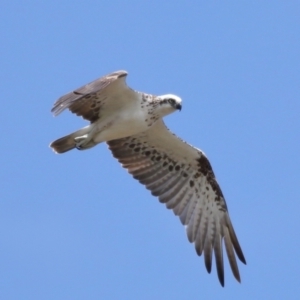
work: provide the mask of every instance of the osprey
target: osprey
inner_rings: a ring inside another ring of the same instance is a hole
[[[203,152],[181,140],[166,127],[162,119],[165,116],[181,109],[181,99],[177,96],[171,94],[156,96],[135,91],[127,86],[125,80],[127,71],[117,71],[94,81],[59,98],[54,105],[52,111],[55,116],[67,109],[89,121],[90,125],[51,143],[50,147],[57,153],[63,153],[75,148],[82,150],[88,149],[102,142],[106,142],[113,155],[132,176],[147,187],[168,209],[172,209],[186,228],[188,240],[195,245],[196,252],[200,256],[203,252],[206,269],[210,274],[212,263],[212,253],[214,253],[219,281],[224,287],[223,240],[233,275],[240,283],[240,277],[235,255],[245,264],[247,264],[230,219],[226,203],[209,161]]]

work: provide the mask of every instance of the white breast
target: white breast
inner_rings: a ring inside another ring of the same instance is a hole
[[[148,129],[149,127],[146,121],[148,115],[148,111],[142,110],[139,106],[139,109],[133,108],[129,108],[127,109],[103,118],[96,123],[95,122],[94,135],[93,140],[97,143],[121,138],[137,134],[144,131]]]

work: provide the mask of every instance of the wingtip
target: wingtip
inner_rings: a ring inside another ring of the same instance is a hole
[[[128,72],[124,70],[118,70],[120,71],[116,71],[109,75],[112,76],[117,76],[117,78],[121,78],[127,76],[128,74]]]
[[[63,111],[67,108],[65,107],[61,104],[59,104],[60,100],[62,97],[58,99],[54,104],[53,109],[52,107],[51,112],[53,116],[54,117],[58,116]]]
[[[222,270],[221,273],[219,269],[217,269],[217,274],[219,281],[220,284],[223,288],[225,285],[225,278],[224,273]]]
[[[240,261],[244,264],[247,265],[247,263],[244,256],[240,257],[239,256]]]

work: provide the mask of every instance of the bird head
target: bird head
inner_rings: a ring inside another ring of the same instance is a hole
[[[162,116],[164,116],[174,112],[177,110],[181,110],[182,106],[181,104],[182,102],[181,98],[175,95],[171,94],[168,94],[164,95],[158,96],[158,106],[157,108]]]

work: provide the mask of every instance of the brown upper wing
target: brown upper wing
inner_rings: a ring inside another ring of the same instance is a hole
[[[226,204],[221,190],[217,182],[210,164],[204,153],[182,141],[168,130],[162,121],[159,121],[146,132],[133,136],[107,142],[113,155],[117,158],[124,168],[151,191],[154,196],[158,196],[160,202],[165,203],[167,208],[172,209],[186,227],[189,241],[194,243],[198,255],[204,254],[205,264],[208,272],[211,272],[212,254],[214,252],[219,280],[224,287],[224,275],[222,241],[224,239],[227,254],[232,271],[236,279],[240,282],[240,277],[235,255],[244,263],[246,262],[229,217]]]
[[[120,96],[125,93],[130,94],[134,98],[134,91],[127,87],[125,80],[127,73],[126,71],[117,71],[102,77],[88,84],[65,95],[59,98],[55,103],[51,111],[55,116],[59,114],[64,110],[68,108],[71,112],[88,120],[91,122],[98,120],[102,109],[109,105],[111,101],[118,101]]]

